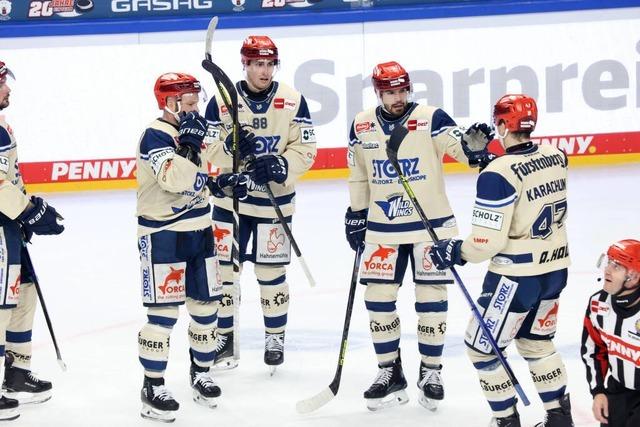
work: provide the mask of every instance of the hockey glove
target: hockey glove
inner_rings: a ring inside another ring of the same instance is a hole
[[[21,224],[25,235],[25,239],[33,234],[40,235],[56,235],[64,232],[64,226],[57,222],[58,219],[63,219],[52,206],[48,205],[41,197],[31,196],[31,202],[32,206],[28,207],[16,218]]]
[[[257,140],[255,134],[249,131],[242,127],[239,132],[239,139],[238,148],[241,160],[245,160],[248,156],[256,154]],[[224,142],[226,151],[231,154],[233,153],[233,133],[230,133],[226,138]]]
[[[288,174],[288,161],[283,156],[271,154],[258,157],[253,160],[246,166],[252,180],[258,185],[263,185],[272,181],[281,184],[286,181]]]
[[[200,153],[202,144],[207,132],[207,123],[206,119],[195,112],[190,112],[181,117],[179,129],[179,135],[178,139],[181,146],[188,146],[195,152]]]
[[[367,226],[367,221],[368,209],[364,209],[359,211],[353,212],[350,206],[345,213],[345,230],[346,238],[352,250],[356,251],[359,247],[363,247]]]
[[[493,140],[494,136],[490,127],[490,126],[484,123],[475,123],[470,126],[462,136],[461,142],[464,153],[468,159],[469,166],[474,167],[480,166],[484,157],[488,154],[487,145]]]
[[[222,174],[216,177],[209,177],[206,184],[212,195],[218,198],[231,197],[237,198],[239,200],[243,200],[247,198],[248,191],[247,186],[249,179],[245,174],[241,174],[225,173],[227,174]]]
[[[461,248],[463,241],[455,239],[445,239],[437,242],[430,248],[429,253],[434,264],[438,270],[444,270],[456,265],[463,265],[467,263],[461,257]]]

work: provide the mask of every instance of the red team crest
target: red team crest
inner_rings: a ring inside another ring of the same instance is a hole
[[[14,284],[15,285],[9,286],[9,288],[10,290],[15,297],[19,296],[20,287],[21,279],[21,275],[19,274]]]
[[[364,262],[365,266],[368,270],[392,270],[394,265],[387,262],[385,262],[392,254],[396,253],[396,249],[388,248],[378,244],[378,248],[372,253],[368,260]],[[375,262],[376,258],[379,259],[379,262]]]

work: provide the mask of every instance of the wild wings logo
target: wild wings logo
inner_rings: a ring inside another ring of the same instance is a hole
[[[292,7],[304,8],[309,7],[321,2],[323,0],[262,0],[262,9],[273,8],[282,8],[288,5]]]
[[[89,12],[94,8],[94,0],[41,0],[39,1],[30,1],[28,15],[29,18],[47,18],[57,16],[68,18],[77,17]]]
[[[393,194],[387,197],[387,201],[376,201],[375,203],[381,208],[385,215],[390,221],[398,217],[403,217],[412,215],[413,211],[410,200],[405,200],[402,194]]]

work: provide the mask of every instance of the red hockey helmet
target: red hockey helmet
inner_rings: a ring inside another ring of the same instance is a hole
[[[13,74],[3,61],[0,61],[0,83],[4,83],[4,82],[8,76],[15,80],[15,78]]]
[[[278,49],[273,41],[267,36],[261,36],[248,36],[243,43],[240,51],[242,64],[247,65],[250,60],[263,59],[273,60],[275,65],[279,65]]]
[[[199,81],[194,77],[188,74],[176,72],[169,72],[161,75],[156,81],[154,88],[154,92],[158,105],[159,109],[164,110],[166,106],[166,101],[167,97],[175,97],[179,99],[182,95],[189,93],[199,93],[202,89]]]
[[[607,255],[608,259],[615,262],[629,270],[640,272],[640,241],[632,239],[626,239],[615,243],[608,248]]]
[[[372,75],[372,84],[376,91],[393,90],[403,88],[410,88],[411,85],[409,75],[403,67],[398,63],[394,61],[379,64],[374,67]]]
[[[538,112],[536,103],[534,99],[526,95],[520,94],[508,94],[499,99],[494,107],[493,114],[493,120],[496,127],[503,122],[510,132],[532,132],[535,128],[537,121]]]

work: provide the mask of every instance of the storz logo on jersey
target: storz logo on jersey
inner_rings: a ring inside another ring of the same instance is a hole
[[[376,201],[375,203],[381,208],[385,215],[389,220],[393,220],[394,218],[401,217],[410,216],[413,212],[413,208],[411,204],[410,200],[405,200],[402,194],[393,194],[387,197],[387,201]]]
[[[280,136],[277,135],[273,136],[257,136],[255,140],[256,140],[256,146],[255,153],[258,154],[272,153],[277,151],[277,145],[281,138]]]
[[[204,187],[207,181],[208,177],[208,175],[203,173],[198,172],[194,184],[194,190],[196,193],[201,191]]]
[[[169,11],[192,10],[210,10],[213,6],[213,0],[184,0],[180,1],[174,0],[111,0],[111,8],[113,12],[120,13],[144,11]]]
[[[397,178],[398,174],[389,160],[374,159],[372,160],[373,172],[373,178]],[[420,175],[418,167],[419,160],[416,156],[415,158],[403,159],[399,159],[399,163],[402,174],[407,178]]]

